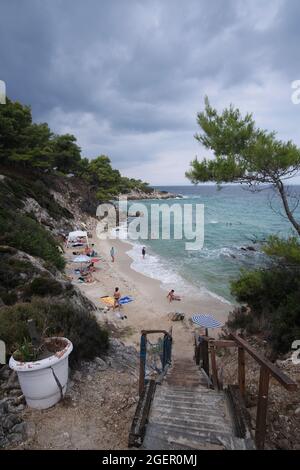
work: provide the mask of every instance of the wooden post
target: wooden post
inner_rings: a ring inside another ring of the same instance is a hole
[[[207,341],[203,341],[201,345],[201,352],[202,362],[203,368],[208,377],[209,375],[209,358],[208,343]]]
[[[146,354],[146,334],[142,334],[141,336],[140,349],[140,364],[139,383],[139,393],[140,397],[143,394],[145,382],[145,374]]]
[[[210,348],[211,360],[212,376],[213,386],[214,384],[214,389],[219,390],[219,386],[217,369],[216,358],[215,350],[214,346],[211,345]]]
[[[245,350],[239,346],[238,351],[238,380],[239,388],[241,395],[245,401],[246,390],[245,389]]]
[[[261,365],[260,373],[259,386],[258,401],[256,421],[256,430],[255,437],[256,445],[257,449],[264,449],[265,438],[266,434],[266,427],[267,407],[268,403],[269,381],[270,375],[269,370],[265,367]]]
[[[199,340],[198,335],[195,335],[195,359],[196,365],[200,365],[200,357],[201,359],[200,351],[201,353],[200,348],[201,346]]]

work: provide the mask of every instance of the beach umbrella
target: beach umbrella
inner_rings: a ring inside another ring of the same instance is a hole
[[[81,269],[83,263],[87,263],[91,261],[90,257],[89,257],[85,255],[80,255],[76,257],[73,260],[74,263],[80,263],[81,265]]]
[[[73,260],[73,262],[78,263],[83,263],[90,262],[91,260],[91,258],[85,255],[80,255],[76,257]]]
[[[192,317],[192,322],[206,329],[206,333],[208,328],[219,328],[223,325],[210,314],[194,314]]]

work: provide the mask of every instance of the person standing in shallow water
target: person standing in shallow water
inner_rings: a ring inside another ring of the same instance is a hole
[[[115,251],[114,247],[111,247],[110,254],[112,261],[113,263],[115,260]]]
[[[146,250],[144,246],[142,249],[142,254],[144,260],[146,254]]]

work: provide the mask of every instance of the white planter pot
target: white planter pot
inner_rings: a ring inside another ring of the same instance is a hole
[[[46,409],[56,404],[66,392],[68,377],[68,357],[73,349],[72,343],[67,338],[59,338],[67,341],[67,346],[62,350],[45,359],[32,362],[23,362],[17,361],[11,356],[9,363],[10,368],[16,371],[17,373],[21,389],[26,399],[27,405],[32,408],[41,409]]]

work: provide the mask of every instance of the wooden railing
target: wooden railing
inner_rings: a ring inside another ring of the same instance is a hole
[[[216,350],[222,348],[238,348],[238,383],[240,392],[243,399],[245,399],[246,393],[245,356],[246,351],[260,366],[260,371],[256,422],[255,441],[257,449],[263,449],[266,435],[266,424],[269,389],[269,382],[271,376],[284,387],[287,391],[295,391],[297,388],[297,383],[290,378],[275,365],[262,355],[255,350],[249,343],[239,336],[235,334],[230,334],[232,340],[216,340],[207,336],[201,336],[198,338],[195,334],[195,359],[197,364],[202,366],[206,374],[210,377],[210,365],[211,367],[211,376],[213,385],[215,389],[220,389],[220,384],[218,374],[216,359]],[[211,360],[209,365],[209,355]]]
[[[145,376],[147,353],[147,335],[152,334],[163,334],[164,336],[163,340],[162,363],[162,371],[164,371],[167,365],[171,363],[172,347],[172,328],[169,332],[162,330],[141,330],[140,353],[140,361],[139,384],[139,395],[141,396],[143,393],[145,385]]]

